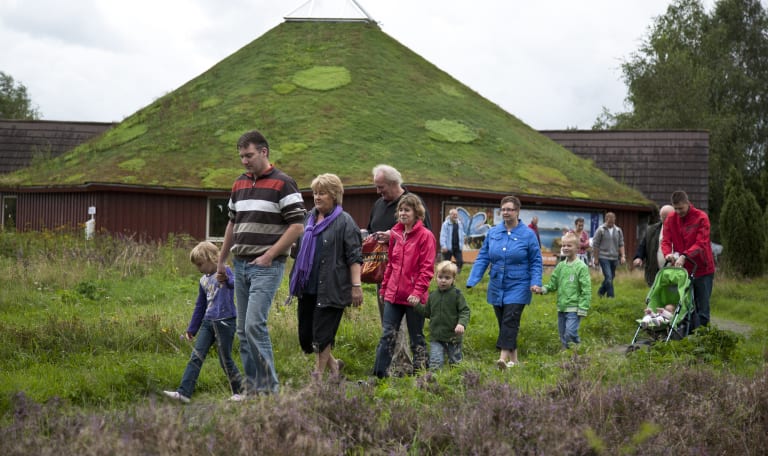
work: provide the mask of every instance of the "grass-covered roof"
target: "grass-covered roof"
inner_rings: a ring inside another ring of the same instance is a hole
[[[0,178],[1,186],[69,186],[95,182],[121,184],[227,190],[242,171],[237,155],[235,142],[245,130],[260,129],[271,143],[271,160],[295,178],[301,188],[308,188],[312,178],[322,172],[339,174],[346,186],[371,186],[371,167],[384,162],[399,168],[409,184],[648,205],[648,201],[639,192],[616,182],[588,161],[580,159],[389,37],[374,23],[284,22],[174,91],[156,100],[102,135],[57,158],[35,161],[31,167]]]

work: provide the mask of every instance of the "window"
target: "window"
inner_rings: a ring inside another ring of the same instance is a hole
[[[220,198],[209,198],[207,217],[207,239],[223,239],[228,221],[228,209],[227,205],[229,200]]]

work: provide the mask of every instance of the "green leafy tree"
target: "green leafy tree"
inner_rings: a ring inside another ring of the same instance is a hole
[[[19,119],[24,120],[37,119],[41,116],[38,111],[32,104],[32,102],[27,92],[27,88],[21,83],[16,82],[13,77],[3,72],[0,72],[0,118],[5,119]]]
[[[729,271],[745,277],[756,277],[762,275],[765,269],[766,261],[765,255],[768,238],[768,224],[759,204],[753,194],[745,187],[740,173],[732,166],[728,176],[725,193],[725,199],[722,209],[720,221],[724,251],[724,257]]]
[[[744,175],[744,184],[755,196],[761,206],[768,203],[768,195],[765,187],[766,173],[766,149],[768,145],[768,32],[768,15],[759,0],[717,0],[710,15],[705,12],[700,0],[674,0],[664,15],[655,19],[638,51],[622,64],[623,77],[628,89],[626,103],[630,110],[622,113],[612,113],[604,109],[593,128],[640,129],[705,129],[710,131],[709,208],[713,220],[718,220],[723,203],[727,168],[734,166]]]

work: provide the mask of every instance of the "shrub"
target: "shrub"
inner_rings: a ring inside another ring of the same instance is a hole
[[[739,276],[750,277],[759,277],[765,269],[765,263],[764,253],[766,249],[766,241],[768,229],[765,218],[753,194],[745,188],[741,175],[732,167],[726,185],[725,198],[720,217],[720,227],[724,249],[724,259],[730,271]]]

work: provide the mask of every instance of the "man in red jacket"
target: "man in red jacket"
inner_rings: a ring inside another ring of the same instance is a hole
[[[712,290],[715,269],[710,237],[710,222],[706,213],[694,207],[690,202],[686,193],[679,189],[672,194],[671,202],[675,212],[667,217],[664,223],[662,238],[662,252],[666,260],[673,263],[678,267],[684,267],[694,276],[692,281],[696,313],[691,323],[691,329],[701,326],[707,326],[710,320],[710,298]]]

